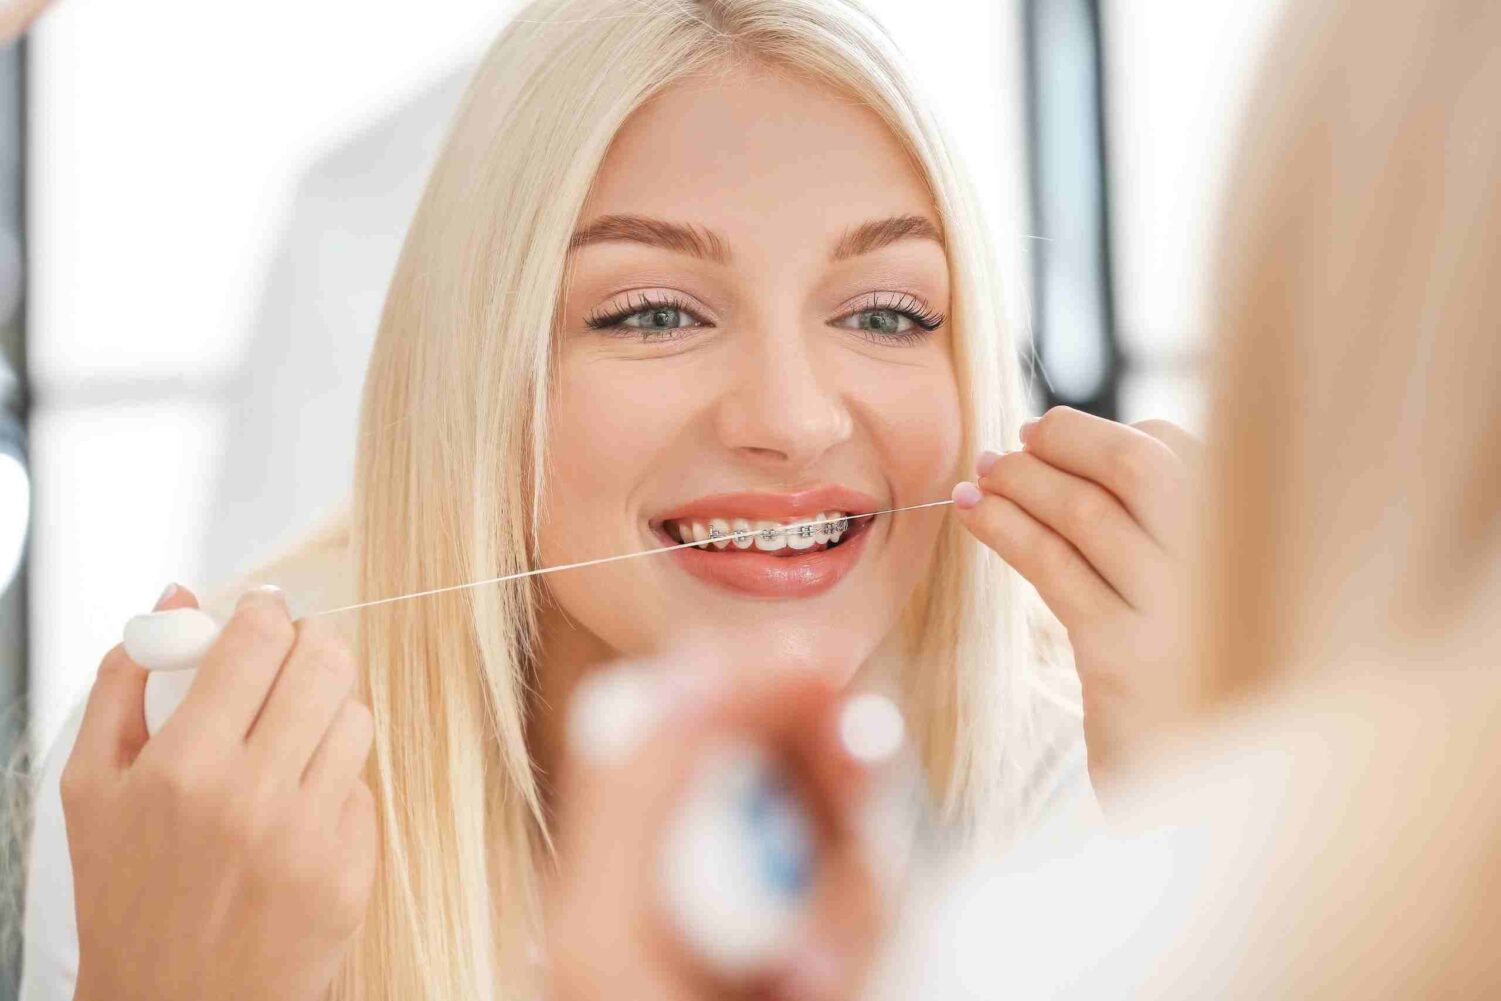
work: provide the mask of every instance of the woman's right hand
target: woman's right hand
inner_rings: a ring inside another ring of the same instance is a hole
[[[839,687],[816,670],[757,663],[754,670],[730,670],[727,663],[696,666],[692,652],[656,661],[609,669],[655,691],[662,707],[644,723],[612,718],[613,727],[569,736],[601,737],[608,748],[583,754],[595,740],[577,741],[560,768],[556,838],[559,860],[546,894],[546,997],[551,1001],[600,1001],[621,998],[691,1001],[758,998],[762,1001],[843,1001],[860,996],[888,918],[861,821],[872,793],[871,763],[855,759],[839,733]],[[818,863],[805,918],[793,947],[758,973],[732,983],[696,955],[664,908],[659,868],[665,832],[692,779],[694,767],[727,740],[748,739],[784,759],[819,826]],[[569,730],[582,730],[576,709]],[[606,676],[597,674],[583,685],[598,684]]]
[[[203,660],[184,701],[149,741],[142,710],[147,673],[117,646],[105,656],[91,691],[76,742],[61,776],[61,793],[75,886],[80,958],[76,998],[82,1001],[197,1001],[201,999],[317,999],[323,997],[367,907],[377,857],[373,795],[361,776],[373,734],[371,711],[354,696],[355,667],[343,639],[321,622],[293,623],[279,590],[261,589],[247,593]],[[158,603],[157,610],[197,606],[192,595],[180,588]]]

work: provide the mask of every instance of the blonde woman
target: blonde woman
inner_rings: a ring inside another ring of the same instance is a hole
[[[257,592],[242,599],[183,707],[149,742],[139,721],[141,671],[116,650],[105,661],[66,768],[50,837],[40,823],[32,876],[55,883],[64,839],[72,852],[83,997],[267,996],[430,999],[527,996],[533,989],[561,706],[578,678],[610,659],[659,648],[691,626],[719,634],[750,672],[767,662],[816,664],[837,685],[885,685],[902,699],[943,813],[977,851],[999,851],[1070,777],[1079,719],[1027,588],[977,537],[1028,576],[1068,629],[1085,683],[1093,765],[1108,771],[1131,680],[1173,655],[1181,579],[1172,534],[1185,466],[1156,435],[1064,411],[1037,425],[1026,462],[985,456],[987,506],[968,477],[980,448],[1015,445],[1024,410],[1014,333],[1001,325],[987,235],[957,164],[905,77],[893,42],[857,5],[839,0],[570,0],[530,5],[503,34],[475,76],[413,222],[389,294],[366,385],[354,510],[348,528],[270,572],[304,609],[383,597],[695,539],[704,547],[295,624],[280,596]],[[29,954],[67,981],[68,952],[42,935]],[[825,515],[835,532],[785,538],[778,525]],[[67,933],[72,914],[32,895],[39,922]],[[961,509],[858,516],[950,497]],[[194,600],[177,589],[163,608]]]

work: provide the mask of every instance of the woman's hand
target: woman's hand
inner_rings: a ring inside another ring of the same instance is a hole
[[[1127,769],[1133,749],[1179,716],[1192,692],[1188,659],[1187,556],[1195,538],[1197,441],[1165,420],[1127,426],[1059,406],[1022,429],[1022,451],[980,456],[978,487],[962,482],[953,492],[960,520],[973,534],[1030,581],[1067,630],[1082,684],[1090,775],[1098,792]]]
[[[374,874],[376,839],[373,797],[361,774],[373,734],[370,711],[351,694],[356,669],[343,641],[322,623],[293,623],[279,592],[267,588],[247,593],[202,663],[182,704],[149,741],[142,708],[147,674],[117,646],[105,656],[90,694],[76,742],[61,777],[61,793],[74,877],[80,952],[77,998],[89,1001],[196,1001],[203,999],[315,999],[323,997],[366,906]],[[192,595],[178,588],[157,609],[196,606]]]
[[[733,680],[703,673],[686,675],[660,664],[613,669],[642,672],[669,706],[637,739],[607,753],[570,753],[563,766],[558,794],[557,868],[546,895],[546,997],[551,1001],[651,998],[666,1001],[737,998],[791,1001],[829,1001],[857,997],[885,917],[856,822],[869,786],[867,771],[844,747],[837,730],[837,691],[831,682],[803,669],[746,671]],[[750,982],[728,983],[714,975],[684,944],[663,908],[658,866],[668,822],[681,801],[696,764],[725,739],[749,738],[784,761],[819,828],[818,859],[807,920],[792,954]]]

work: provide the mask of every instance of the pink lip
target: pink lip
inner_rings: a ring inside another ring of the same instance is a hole
[[[679,548],[671,554],[677,565],[703,582],[750,597],[769,598],[807,598],[831,589],[858,563],[874,519],[861,519],[853,523],[852,532],[834,549],[789,556],[777,556],[753,550]],[[841,511],[852,515],[867,514],[878,509],[877,502],[867,494],[837,486],[823,486],[790,494],[730,493],[706,496],[670,510],[650,520],[653,532],[665,543],[675,544],[662,527],[663,522],[690,518],[725,517],[778,520],[814,517],[825,511]]]

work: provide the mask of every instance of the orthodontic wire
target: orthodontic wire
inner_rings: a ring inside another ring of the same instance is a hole
[[[482,580],[368,601],[310,613],[307,617],[329,615],[514,580],[670,552],[680,549],[711,545],[715,539],[684,543],[556,566],[539,568]],[[805,526],[814,526],[842,521],[851,522],[883,515],[953,504],[951,498],[857,515],[846,515],[842,518],[817,519],[781,526],[782,533]],[[757,531],[732,533],[724,538],[732,541],[747,534],[754,536]]]

